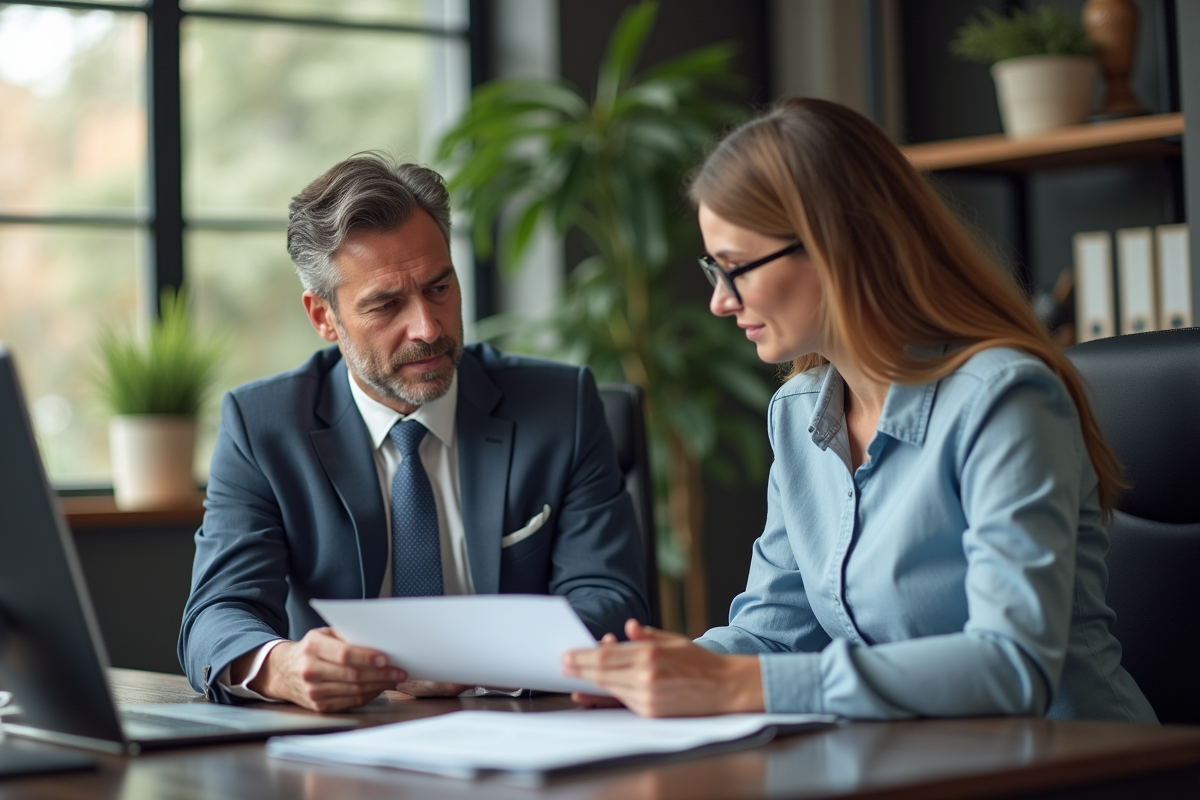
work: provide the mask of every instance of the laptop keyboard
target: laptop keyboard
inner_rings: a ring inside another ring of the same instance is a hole
[[[135,739],[150,736],[158,737],[173,736],[209,735],[232,732],[239,729],[231,726],[181,719],[137,711],[121,710],[119,714],[122,725],[128,737]]]

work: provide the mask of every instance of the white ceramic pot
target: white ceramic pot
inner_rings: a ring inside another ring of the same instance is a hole
[[[999,105],[1004,131],[1011,137],[1020,138],[1058,127],[1082,123],[1087,119],[1092,107],[1094,86],[1098,71],[1097,63],[1093,58],[1081,56],[1041,55],[1007,59],[993,64],[991,71],[996,85]]]
[[[121,510],[141,510],[195,504],[199,495],[192,468],[196,435],[195,417],[171,415],[121,415],[111,419],[109,432],[115,501]]]

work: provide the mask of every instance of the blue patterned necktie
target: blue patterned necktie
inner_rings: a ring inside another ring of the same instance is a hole
[[[443,594],[443,584],[437,511],[430,482],[416,449],[428,431],[422,424],[414,420],[398,421],[390,431],[390,437],[402,456],[391,486],[392,565],[392,595],[398,597],[421,596],[439,596]]]

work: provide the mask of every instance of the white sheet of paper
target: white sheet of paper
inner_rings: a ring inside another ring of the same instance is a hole
[[[404,668],[411,679],[453,682],[471,685],[523,688],[559,692],[581,691],[596,694],[608,694],[589,682],[562,676],[561,657],[565,651],[595,647],[597,643],[563,596],[476,595],[411,598],[387,598],[363,600],[312,600],[311,605],[343,639],[352,644],[377,649],[388,655],[391,664]]]
[[[745,739],[770,728],[815,729],[834,725],[836,717],[816,714],[741,714],[707,717],[646,719],[624,709],[528,713],[466,711],[339,734],[275,737],[267,743],[268,755],[293,759],[402,768],[456,777],[473,777],[484,771],[543,772],[594,762],[639,755],[681,752],[702,746]]]

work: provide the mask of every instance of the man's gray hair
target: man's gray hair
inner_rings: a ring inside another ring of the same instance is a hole
[[[439,226],[448,246],[450,241],[450,201],[442,176],[430,169],[411,163],[398,164],[380,153],[365,152],[356,154],[332,167],[297,194],[290,202],[287,247],[303,286],[331,304],[336,312],[336,289],[342,280],[332,257],[349,235],[356,231],[389,232],[406,223],[419,208],[427,212]]]

